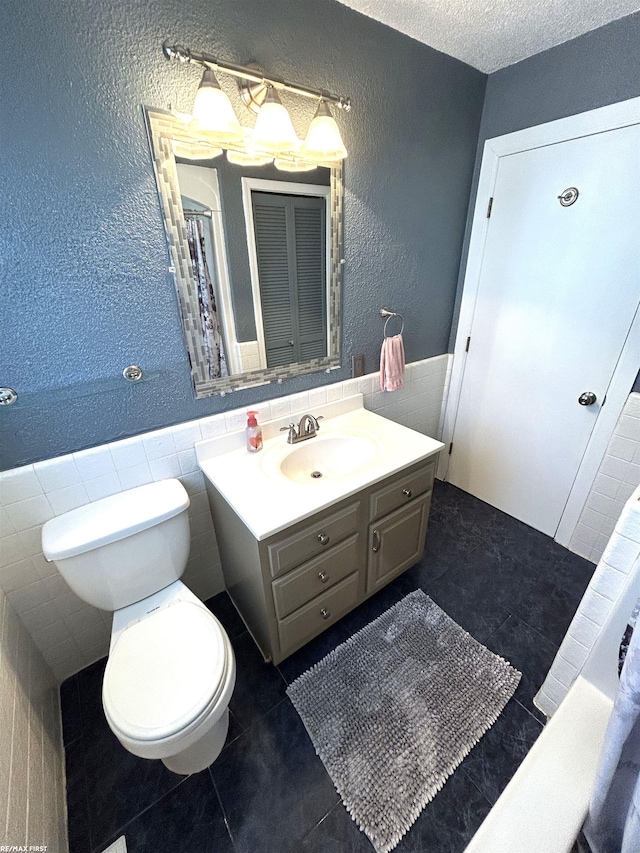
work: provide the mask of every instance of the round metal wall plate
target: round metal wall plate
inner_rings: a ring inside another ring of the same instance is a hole
[[[136,365],[130,365],[123,370],[123,375],[125,379],[132,382],[136,382],[142,379],[143,375],[142,369]]]
[[[256,114],[258,113],[265,99],[268,88],[264,83],[251,80],[244,78],[238,78],[238,85],[241,98],[246,107]],[[257,74],[262,75],[262,69],[254,63],[249,63],[246,67],[256,71]]]
[[[566,207],[570,206],[575,203],[579,195],[579,190],[574,187],[568,187],[558,198],[562,206]]]
[[[4,387],[0,389],[0,405],[8,406],[13,404],[17,401],[18,397],[17,393],[13,389]]]

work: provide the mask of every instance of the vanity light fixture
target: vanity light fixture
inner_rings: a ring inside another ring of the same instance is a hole
[[[329,106],[325,100],[321,99],[314,117],[312,121],[301,149],[301,153],[305,158],[322,162],[333,162],[347,157],[347,151],[342,139],[338,126],[331,113]]]
[[[207,143],[181,141],[179,140],[173,140],[172,145],[175,156],[183,159],[194,160],[208,160],[219,156],[223,153],[223,149]]]
[[[270,164],[273,160],[273,156],[271,155],[247,151],[236,151],[228,148],[227,153],[227,158],[229,162],[235,165],[246,166],[260,166]]]
[[[214,72],[222,72],[237,78],[242,99],[247,106],[258,114],[253,140],[256,147],[271,154],[291,154],[295,162],[298,154],[304,151],[303,162],[310,165],[310,161],[329,165],[345,158],[347,154],[338,126],[330,111],[329,102],[348,112],[351,108],[351,98],[265,76],[259,68],[239,65],[165,41],[163,47],[164,56],[170,60],[201,65],[205,71],[196,96],[191,129],[220,144],[239,142],[245,129],[240,126],[228,97],[220,88]],[[296,95],[319,100],[319,105],[304,143],[297,138],[289,114],[278,98],[278,91],[286,91]]]
[[[243,166],[260,166],[268,164],[273,161],[273,154],[265,152],[256,148],[254,134],[253,130],[249,128],[243,128],[243,137],[237,148],[229,148],[227,151],[227,158],[230,163]]]
[[[257,116],[254,132],[254,140],[256,147],[274,153],[278,153],[295,151],[300,148],[301,143],[297,136],[289,115],[286,109],[282,104],[274,87],[270,85]]]
[[[193,113],[190,128],[199,131],[204,132],[206,136],[218,142],[234,142],[242,137],[242,129],[237,119],[228,96],[222,91],[215,75],[211,69],[206,68],[204,72],[194,100]]]
[[[285,159],[276,157],[274,163],[274,164],[278,170],[290,172],[306,172],[317,168],[317,163],[309,162],[297,158]]]

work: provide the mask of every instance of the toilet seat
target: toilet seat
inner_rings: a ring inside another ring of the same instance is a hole
[[[120,736],[138,743],[164,741],[189,729],[216,703],[226,684],[229,665],[227,643],[220,625],[208,610],[194,602],[178,600],[129,626],[121,633],[110,653],[103,682],[103,706],[110,725]]]

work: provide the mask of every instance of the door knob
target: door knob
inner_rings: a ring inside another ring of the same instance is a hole
[[[592,392],[588,391],[581,394],[578,399],[579,404],[583,406],[590,406],[596,402],[596,395]]]

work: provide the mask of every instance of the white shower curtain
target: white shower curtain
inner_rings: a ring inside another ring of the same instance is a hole
[[[609,723],[588,816],[583,831],[593,853],[638,853],[640,849],[640,623],[636,624],[629,642],[627,634],[624,639],[629,643],[621,673],[618,693]]]
[[[209,378],[214,380],[228,375],[224,346],[219,324],[216,301],[206,256],[203,222],[195,215],[185,214],[185,222],[194,282],[198,295],[205,353],[207,361]]]

